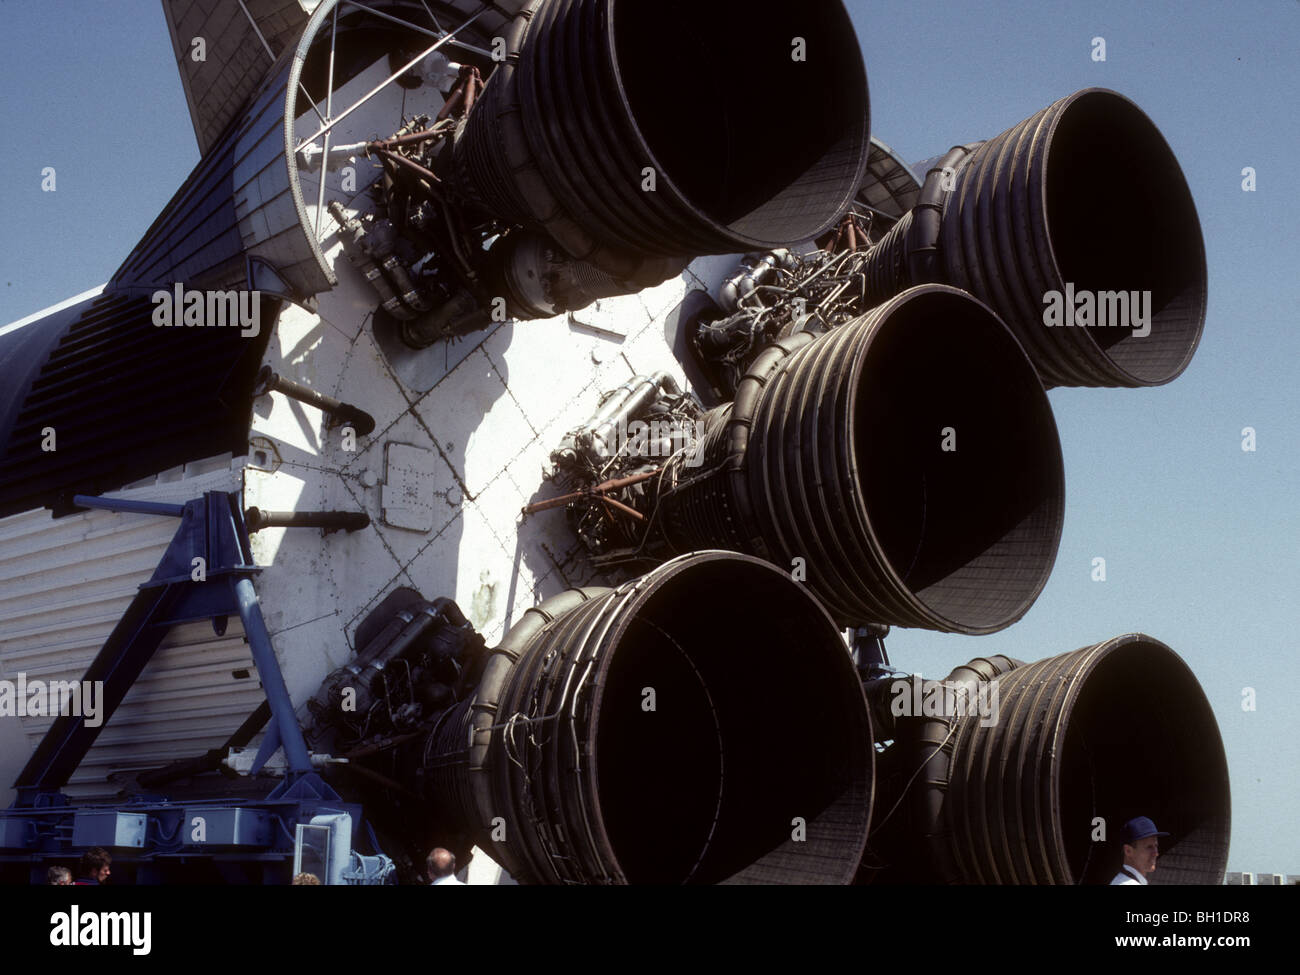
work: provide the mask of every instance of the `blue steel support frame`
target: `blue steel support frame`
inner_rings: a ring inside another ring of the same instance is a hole
[[[271,643],[252,579],[261,570],[254,565],[241,502],[236,493],[210,492],[182,505],[79,496],[73,500],[81,507],[177,517],[182,521],[151,579],[143,585],[83,677],[84,681],[104,681],[104,719],[94,729],[72,715],[58,716],[14,784],[17,796],[12,808],[61,806],[67,802],[60,792],[128,692],[172,625],[209,619],[218,635],[224,632],[226,617],[236,613],[240,616],[272,714],[271,737],[283,745],[289,767],[284,780],[268,798],[332,800],[339,797],[311,768],[309,753]]]

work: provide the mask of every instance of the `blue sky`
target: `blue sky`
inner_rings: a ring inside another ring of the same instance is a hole
[[[1300,451],[1300,120],[1300,3],[1290,0],[1230,4],[1209,2],[870,2],[849,0],[872,86],[872,131],[910,161],[930,157],[951,145],[990,137],[1072,90],[1101,85],[1126,93],[1157,123],[1180,160],[1201,217],[1209,270],[1209,315],[1199,351],[1184,375],[1166,387],[1139,390],[1065,389],[1051,391],[1067,468],[1067,512],[1060,554],[1049,586],[1024,620],[1002,633],[977,639],[898,630],[886,641],[895,665],[936,678],[970,657],[1002,652],[1031,661],[1137,629],[1178,650],[1197,674],[1215,710],[1227,751],[1233,791],[1233,839],[1228,869],[1300,873],[1300,593]],[[1,176],[7,243],[0,253],[0,326],[107,280],[199,158],[159,4],[154,0],[0,2]],[[41,169],[56,167],[57,192],[41,192]],[[1092,558],[1106,558],[1107,581],[1091,581]],[[1241,451],[1241,429],[1257,430],[1257,451]],[[1243,193],[1241,169],[1256,169],[1258,190]],[[1256,688],[1257,711],[1241,710],[1242,688]],[[1107,61],[1090,59],[1094,36],[1106,38]]]

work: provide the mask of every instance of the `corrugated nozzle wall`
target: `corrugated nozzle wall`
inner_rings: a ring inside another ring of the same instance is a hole
[[[750,552],[785,567],[806,569],[807,584],[841,625],[880,622],[975,634],[997,631],[1023,616],[1048,580],[1059,542],[1064,510],[1064,477],[1057,430],[1041,383],[1015,338],[988,308],[956,289],[934,285],[914,289],[815,340],[803,332],[761,353],[738,389],[735,402],[709,414],[704,473],[687,478],[663,497],[659,521],[668,544],[678,552],[711,545]]]
[[[903,769],[922,768],[894,828],[912,835],[880,837],[881,850],[890,849],[896,860],[886,880],[983,884],[1108,884],[1122,862],[1120,827],[1133,816],[1148,816],[1172,836],[1160,840],[1160,856],[1150,884],[1219,884],[1229,851],[1230,801],[1226,757],[1213,711],[1192,671],[1170,647],[1144,634],[1126,634],[1068,653],[1008,669],[978,661],[957,670],[945,683],[957,683],[963,671],[979,674],[972,687],[996,683],[996,694],[985,694],[982,704],[956,716],[903,719],[897,739]],[[888,809],[897,798],[896,779],[882,789],[880,805]]]
[[[776,0],[698,3],[670,0],[651,4],[621,0],[543,0],[527,10],[508,39],[512,57],[495,71],[457,138],[450,169],[461,189],[506,218],[541,228],[573,257],[589,261],[617,276],[629,275],[642,257],[719,253],[778,246],[819,235],[848,207],[863,179],[869,151],[867,78],[850,19],[839,0],[799,6]],[[788,138],[754,141],[768,118],[788,118],[794,127]],[[833,90],[836,97],[809,99],[808,93]],[[799,59],[796,37],[810,54]]]
[[[529,611],[491,656],[474,699],[449,715],[423,750],[433,795],[520,881],[550,883],[845,883],[854,877],[867,834],[873,782],[870,718],[850,660],[835,626],[802,586],[759,559],[707,551],[675,560],[616,590],[569,591]],[[771,706],[774,683],[781,685],[780,707]]]
[[[993,307],[1013,329],[1049,386],[1155,386],[1174,380],[1187,367],[1199,342],[1206,314],[1207,276],[1204,245],[1194,202],[1173,152],[1149,118],[1130,100],[1113,91],[1092,87],[1063,98],[992,139],[944,157],[950,171],[932,170],[918,206],[875,247],[868,275],[877,298],[926,281],[943,281],[965,289]]]

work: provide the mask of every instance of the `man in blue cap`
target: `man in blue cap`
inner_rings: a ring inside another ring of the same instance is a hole
[[[1148,885],[1146,875],[1154,872],[1159,854],[1157,837],[1171,835],[1166,832],[1158,831],[1152,820],[1144,816],[1138,816],[1125,823],[1121,831],[1124,856],[1124,862],[1119,873],[1112,880],[1109,885]]]

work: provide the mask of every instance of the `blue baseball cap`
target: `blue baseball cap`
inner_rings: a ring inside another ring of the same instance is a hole
[[[1149,817],[1139,816],[1129,820],[1123,825],[1121,833],[1123,843],[1131,845],[1142,839],[1151,836],[1170,836],[1168,832],[1158,831],[1154,823]]]

